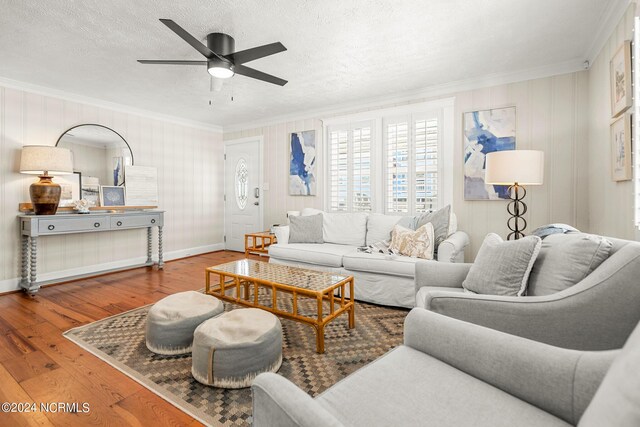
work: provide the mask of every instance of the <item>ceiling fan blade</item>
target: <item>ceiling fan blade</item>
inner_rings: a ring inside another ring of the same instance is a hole
[[[271,83],[282,86],[287,85],[287,81],[279,78],[257,70],[241,65],[236,65],[234,68],[235,73],[256,79]]]
[[[184,60],[138,60],[139,63],[144,64],[158,64],[179,65],[208,65],[207,61]]]
[[[164,24],[181,38],[198,51],[208,59],[217,58],[221,60],[226,60],[226,59],[215,53],[172,20],[168,19],[159,19]]]
[[[269,44],[245,50],[232,53],[224,56],[236,65],[242,64],[248,62],[264,57],[272,55],[280,52],[287,51],[286,47],[279,42]]]

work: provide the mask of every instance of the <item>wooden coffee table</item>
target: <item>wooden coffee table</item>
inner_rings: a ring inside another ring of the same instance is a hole
[[[206,268],[206,293],[222,300],[245,306],[263,309],[282,317],[311,325],[316,330],[316,353],[324,353],[324,327],[331,321],[343,313],[348,313],[348,324],[350,329],[355,328],[354,277],[245,259]],[[312,318],[299,313],[299,301],[303,298],[315,300],[317,307]],[[261,287],[271,291],[271,306],[264,305],[259,302],[259,291]],[[292,311],[284,310],[278,306],[279,297],[286,296],[292,299]],[[219,284],[211,286],[211,275],[219,277]],[[336,289],[340,289],[340,296],[335,295]],[[324,303],[328,303],[328,309],[325,313]],[[344,297],[347,289],[349,297]]]

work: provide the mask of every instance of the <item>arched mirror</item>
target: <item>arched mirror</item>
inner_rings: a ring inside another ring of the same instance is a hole
[[[69,129],[60,136],[56,145],[70,150],[72,154],[73,170],[82,176],[82,187],[80,197],[89,200],[91,206],[97,206],[98,193],[100,186],[124,186],[124,170],[125,166],[134,164],[133,154],[126,140],[117,132],[105,126],[96,124],[82,124]]]

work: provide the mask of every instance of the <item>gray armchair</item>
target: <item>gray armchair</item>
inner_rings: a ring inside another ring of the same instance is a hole
[[[640,319],[640,243],[609,238],[613,243],[611,254],[595,271],[572,287],[552,295],[538,296],[510,297],[472,294],[463,291],[462,284],[472,264],[446,264],[423,261],[416,263],[416,306],[455,318],[556,346],[580,350],[602,350],[620,348]]]
[[[608,425],[619,427],[635,425],[640,421],[640,375],[628,376],[640,362],[640,327],[631,338],[624,350],[585,352],[559,348],[447,317],[415,307],[405,321],[404,344],[339,382],[314,399],[280,375],[268,373],[259,375],[253,383],[253,423],[255,427],[277,426],[286,427],[423,425],[436,426],[567,426],[578,425],[586,427],[604,425],[602,420],[612,420]]]

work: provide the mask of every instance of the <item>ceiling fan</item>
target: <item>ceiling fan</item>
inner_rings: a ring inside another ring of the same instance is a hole
[[[138,60],[139,63],[148,64],[193,65],[206,65],[209,73],[214,77],[222,79],[230,78],[235,74],[243,75],[249,77],[282,86],[288,81],[243,65],[244,63],[281,52],[286,50],[285,46],[278,42],[265,45],[241,51],[235,52],[235,39],[229,35],[222,33],[211,33],[207,35],[207,42],[206,46],[172,20],[168,19],[160,19],[161,22],[204,56],[206,60],[201,61],[193,60]]]

